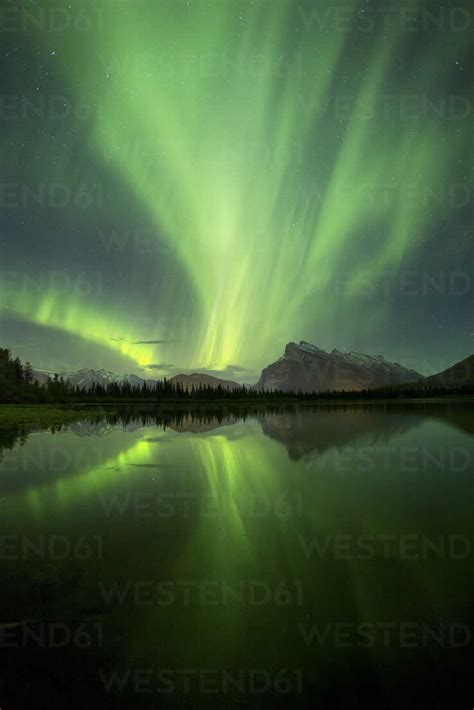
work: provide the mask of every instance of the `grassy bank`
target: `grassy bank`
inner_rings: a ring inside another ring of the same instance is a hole
[[[104,410],[96,406],[90,408],[83,406],[73,407],[69,405],[32,405],[0,404],[0,426],[14,423],[19,424],[38,426],[49,426],[58,425],[86,418],[99,418],[103,416]]]
[[[356,398],[329,398],[299,400],[294,398],[268,399],[249,399],[233,400],[225,399],[219,400],[199,399],[186,401],[180,400],[113,399],[65,404],[0,404],[0,425],[10,422],[29,424],[51,425],[60,424],[87,418],[96,419],[108,414],[121,412],[128,407],[138,410],[142,409],[146,411],[152,409],[158,410],[169,409],[176,410],[221,408],[226,409],[280,407],[295,407],[372,405],[381,406],[389,405],[458,404],[474,405],[474,395],[452,395],[425,397],[393,397],[368,399]]]

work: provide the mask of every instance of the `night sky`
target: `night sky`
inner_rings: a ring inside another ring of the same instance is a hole
[[[473,121],[474,11],[470,3],[301,2],[297,0],[151,0],[91,2],[3,2],[0,13],[2,170],[0,189],[0,343],[37,367],[58,371],[100,367],[154,377],[199,370],[246,382],[255,381],[261,368],[279,357],[289,340],[306,340],[324,348],[380,354],[430,375],[474,353],[473,290]]]

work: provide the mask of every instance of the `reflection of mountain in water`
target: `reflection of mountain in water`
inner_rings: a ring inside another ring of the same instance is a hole
[[[61,429],[61,431],[75,434],[75,435],[84,437],[93,436],[107,436],[116,430],[117,424],[112,423],[107,419],[94,421],[81,421],[73,422]],[[123,431],[132,432],[139,430],[142,426],[142,422],[128,422],[122,426]]]
[[[358,410],[327,410],[309,411],[305,410],[289,414],[273,414],[260,418],[262,429],[267,436],[282,443],[287,449],[289,457],[293,460],[299,460],[315,453],[321,454],[332,448],[345,446],[356,443],[368,447],[385,443],[395,435],[401,434],[418,425],[422,419],[421,415]]]
[[[471,405],[467,402],[412,402],[408,404],[355,404],[312,406],[287,405],[283,406],[238,406],[190,408],[162,408],[142,410],[133,407],[104,414],[103,420],[86,420],[48,428],[53,433],[60,431],[74,434],[79,437],[106,437],[118,429],[132,433],[144,427],[156,426],[161,429],[171,429],[178,433],[206,433],[244,421],[249,418],[259,421],[264,435],[285,445],[291,459],[298,460],[306,457],[313,453],[321,454],[332,448],[354,444],[368,446],[375,446],[420,424],[425,418],[434,418],[452,426],[470,435],[474,435],[474,419]],[[10,421],[0,428],[0,463],[3,451],[25,442],[30,434],[41,429]]]
[[[437,404],[411,403],[407,405],[371,405],[335,406],[316,408],[296,408],[293,413],[271,413],[259,418],[264,433],[271,438],[280,442],[285,446],[291,459],[298,460],[306,457],[313,453],[321,454],[332,448],[355,444],[368,447],[380,445],[420,424],[427,418],[434,418],[450,424],[467,433],[474,434],[474,424],[471,408],[464,406]]]
[[[168,424],[170,428],[179,433],[205,433],[236,424],[239,420],[238,418],[230,417],[224,421],[219,421],[215,418],[211,419],[203,419],[188,415],[181,418],[177,422]]]
[[[316,406],[285,405],[281,406],[248,406],[170,409],[143,414],[140,423],[144,426],[158,426],[165,429],[169,428],[178,433],[206,433],[250,419],[258,420],[265,435],[283,444],[286,448],[291,459],[298,460],[314,453],[321,454],[332,448],[355,444],[369,447],[389,441],[393,436],[401,434],[418,425],[426,418],[434,418],[474,435],[474,420],[471,407],[462,403],[411,402],[407,404],[368,404],[364,403]],[[116,421],[124,423],[137,414],[131,410],[127,415],[121,414]]]

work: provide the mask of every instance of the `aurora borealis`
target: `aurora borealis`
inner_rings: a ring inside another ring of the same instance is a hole
[[[40,368],[102,367],[152,376],[199,369],[253,382],[259,369],[280,355],[287,341],[305,339],[324,348],[355,349],[392,358],[428,374],[472,354],[474,337],[472,285],[472,106],[473,14],[470,5],[411,2],[386,8],[356,0],[331,5],[295,0],[194,0],[80,3],[63,1],[7,5],[0,17],[3,41],[1,228],[2,278],[0,283],[2,344]]]

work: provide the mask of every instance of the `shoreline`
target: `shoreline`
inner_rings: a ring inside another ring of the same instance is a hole
[[[208,408],[279,407],[279,406],[300,408],[305,407],[312,407],[368,405],[373,406],[431,404],[462,404],[474,406],[474,395],[440,395],[431,397],[404,397],[364,399],[360,398],[350,399],[341,398],[306,400],[285,399],[267,400],[250,399],[246,400],[205,400],[181,401],[177,400],[147,401],[137,399],[124,401],[120,400],[80,402],[54,402],[29,404],[23,403],[0,403],[0,422],[13,412],[24,414],[20,418],[26,421],[32,416],[39,413],[48,415],[53,421],[56,416],[60,422],[66,419],[76,419],[82,415],[98,417],[112,409],[121,409],[125,407],[156,409],[170,408],[175,409]]]

